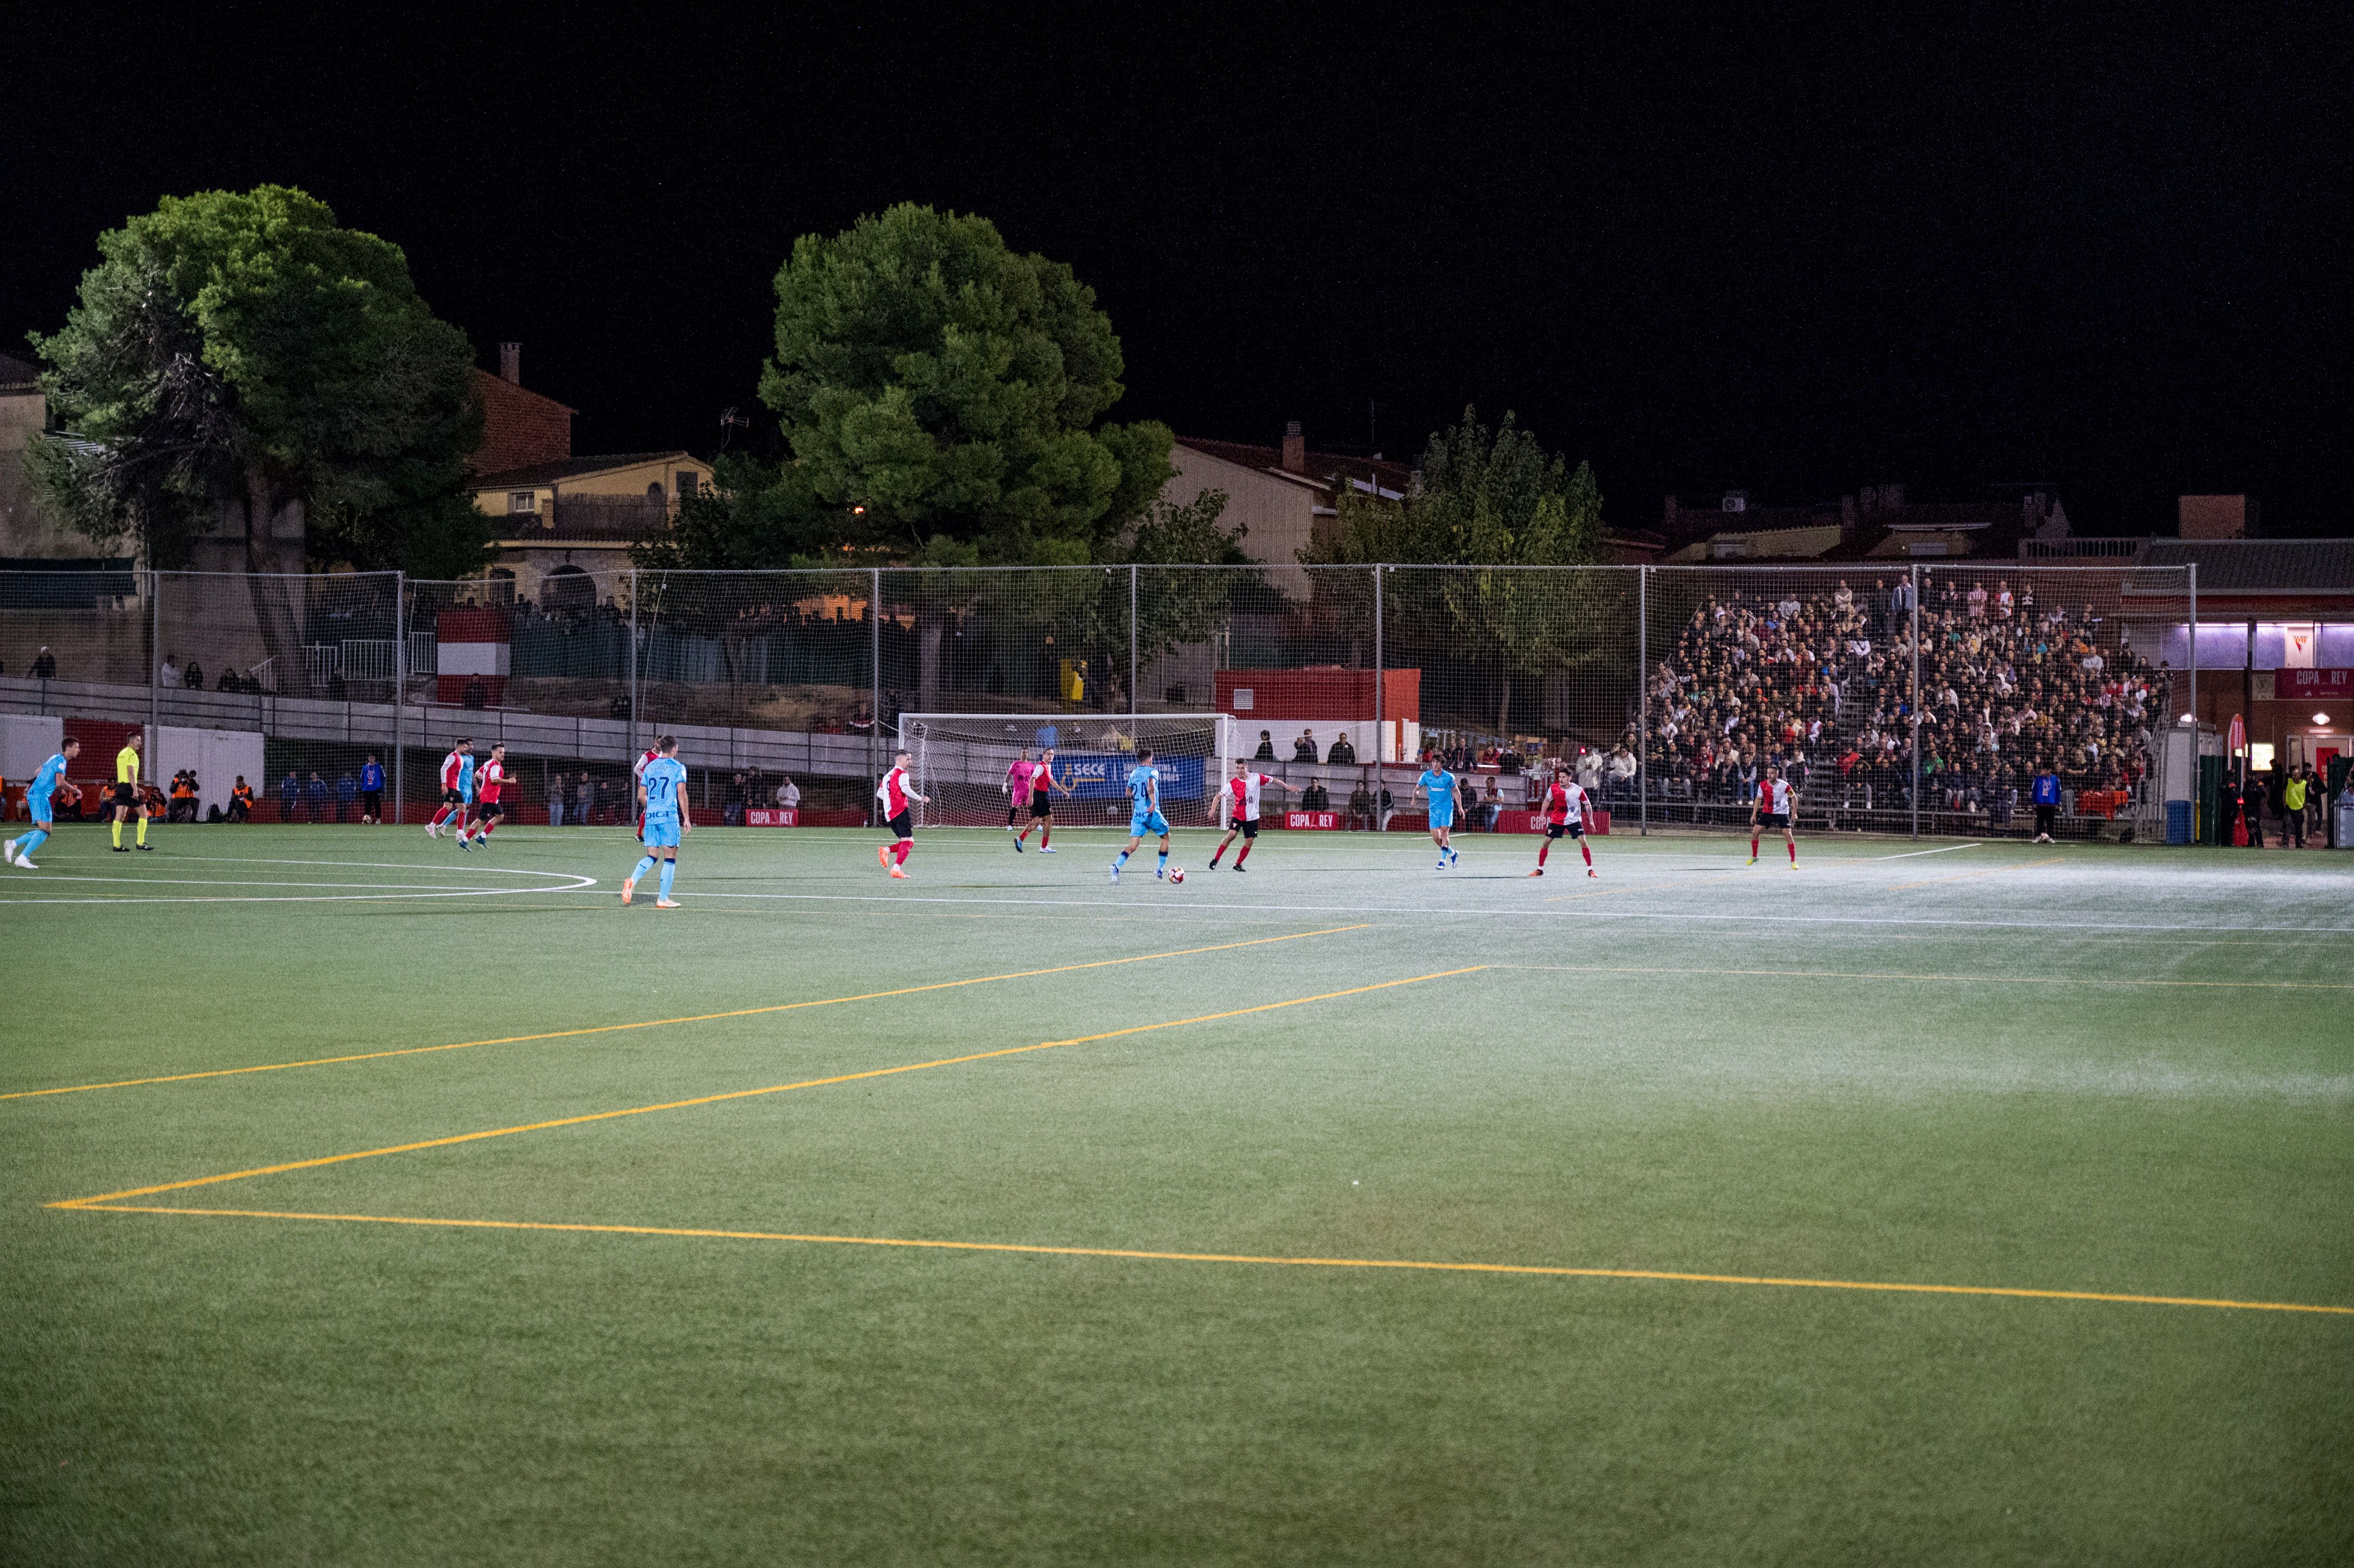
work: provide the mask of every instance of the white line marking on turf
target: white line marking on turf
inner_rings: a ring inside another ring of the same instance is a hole
[[[1868,858],[1873,861],[1885,861],[1946,853],[1984,847],[1982,843],[1974,842],[1930,849]]]
[[[1249,904],[1199,901],[1180,894],[1190,908],[1235,911],[1461,917],[1472,920],[1522,916],[1553,918],[1743,921],[1793,924],[1949,927],[2075,931],[2088,930],[2210,932],[2212,925],[2148,925],[2121,922],[1945,919],[1881,916],[1832,916],[1795,915],[1778,911],[1751,915],[1582,908],[1576,911],[1529,908]],[[697,892],[693,896],[744,900],[937,904],[970,906],[1126,908],[1101,899],[1024,899],[962,898],[907,895],[834,895]],[[2324,934],[2354,938],[2354,927],[2233,927],[2241,934]]]
[[[0,905],[101,905],[270,902],[372,902],[391,900],[546,895],[584,890],[599,885],[596,877],[533,868],[453,866],[462,874],[543,878],[537,885],[510,887],[468,887],[440,885],[342,883],[273,883],[130,875],[112,877],[37,873],[43,882],[111,883],[128,887],[162,885],[223,886],[259,886],[376,888],[379,891],[320,894],[144,896],[134,893],[92,897],[49,897],[19,895],[13,890],[28,886],[22,877],[0,883]],[[411,863],[278,860],[236,857],[184,857],[231,863],[311,865],[355,869],[391,869],[414,872],[424,868]]]

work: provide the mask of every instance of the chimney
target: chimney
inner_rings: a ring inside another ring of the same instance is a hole
[[[1281,449],[1280,466],[1284,471],[1305,475],[1306,464],[1304,436],[1300,420],[1293,420],[1287,423]]]
[[[2224,495],[2183,495],[2179,498],[2179,535],[2185,539],[2238,539],[2254,536],[2257,514],[2256,503],[2244,494]]]
[[[499,346],[501,377],[513,385],[520,387],[520,342],[504,340]]]

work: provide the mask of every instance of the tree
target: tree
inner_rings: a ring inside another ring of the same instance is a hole
[[[1401,502],[1389,502],[1343,483],[1337,488],[1336,525],[1300,555],[1303,561],[1324,564],[1439,565],[1460,568],[1437,577],[1427,591],[1402,591],[1403,635],[1442,633],[1473,660],[1496,673],[1496,729],[1509,735],[1513,676],[1560,673],[1599,659],[1622,610],[1619,595],[1587,574],[1533,572],[1517,568],[1596,565],[1605,556],[1600,493],[1587,463],[1570,470],[1508,415],[1493,431],[1468,406],[1459,425],[1432,435],[1420,462],[1421,487]]]
[[[424,575],[454,576],[486,564],[490,527],[464,493],[465,461],[479,439],[481,413],[471,390],[472,354],[461,332],[436,318],[416,291],[401,249],[376,236],[340,228],[327,206],[291,187],[264,185],[246,193],[211,192],[171,199],[100,238],[101,263],[85,274],[63,330],[33,342],[46,362],[42,387],[75,439],[41,441],[31,462],[45,496],[76,528],[103,542],[132,538],[154,565],[178,565],[230,505],[240,509],[249,572],[268,569],[272,524],[291,503],[302,503],[309,555],[371,569],[399,566]],[[257,582],[254,600],[268,653],[286,653],[295,632],[281,602],[268,605]]]
[[[1123,393],[1124,357],[1109,320],[1067,265],[1012,250],[988,219],[902,203],[832,237],[802,236],[777,275],[776,354],[762,376],[761,397],[779,416],[792,455],[793,496],[811,518],[800,531],[904,563],[927,567],[1084,564],[1147,505],[1170,476],[1171,431],[1155,422],[1123,426],[1098,422]],[[918,704],[936,703],[942,638],[966,588],[957,579],[927,572],[910,582],[918,641]]]

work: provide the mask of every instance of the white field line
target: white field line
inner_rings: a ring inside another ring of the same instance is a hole
[[[1886,861],[1984,847],[1983,842],[1972,842],[1936,848],[1881,856],[1863,857],[1872,861]]]
[[[1414,906],[1208,902],[1174,893],[1191,909],[1364,916],[1380,915],[1478,919],[1522,917],[1782,923],[1786,924],[1945,927],[2073,931],[2108,930],[2133,932],[2211,932],[2213,926],[2069,920],[2026,921],[1893,916],[1882,915],[1842,916],[1797,915],[1777,911],[1755,914],[1715,914],[1678,911],[1638,912],[1628,910]],[[833,895],[708,892],[683,886],[682,898],[775,901],[1100,908],[1124,908],[1103,899],[1047,899],[965,898],[911,895]],[[2235,934],[2325,934],[2354,938],[2354,926],[2233,927]]]
[[[463,885],[316,882],[270,882],[128,875],[99,876],[36,871],[30,883],[22,874],[0,882],[0,906],[37,905],[91,905],[116,906],[133,905],[287,902],[376,902],[400,899],[453,898],[563,894],[597,886],[596,877],[535,868],[467,866],[451,868],[461,874],[541,878],[537,885],[506,887],[467,887]],[[148,885],[376,889],[326,894],[143,895],[133,892],[90,897],[50,897],[18,893],[51,882],[101,883],[133,888]],[[184,857],[228,863],[302,865],[350,869],[430,870],[412,863],[255,859],[239,857]]]

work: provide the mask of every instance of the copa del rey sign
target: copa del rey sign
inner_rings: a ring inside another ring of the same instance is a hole
[[[2286,699],[2336,697],[2343,699],[2354,696],[2354,668],[2283,669],[2275,673],[2275,696]]]

